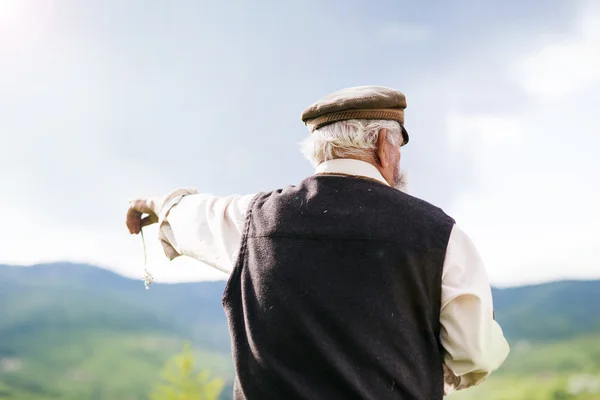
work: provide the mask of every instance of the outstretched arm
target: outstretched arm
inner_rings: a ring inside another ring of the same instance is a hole
[[[171,260],[179,256],[184,255],[205,263],[214,267],[226,273],[230,273],[234,266],[241,241],[247,207],[254,195],[234,195],[223,197],[199,193],[183,197],[171,207],[166,208],[160,222],[160,230],[159,237],[167,255]]]
[[[145,225],[158,222],[159,226],[159,239],[168,258],[172,260],[180,256],[188,256],[227,273],[232,271],[240,244],[245,221],[246,210],[254,194],[246,195],[234,195],[221,197],[185,189],[174,192],[162,199],[140,199],[132,201],[127,218],[127,224],[131,233],[136,234]],[[145,220],[140,217],[142,213],[150,214]]]

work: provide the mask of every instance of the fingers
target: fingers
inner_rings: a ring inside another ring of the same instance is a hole
[[[130,234],[137,234],[140,232],[141,226],[141,216],[142,214],[134,210],[130,209],[129,209],[127,213],[126,220],[126,224]]]
[[[141,220],[141,227],[144,227],[158,222],[158,216],[157,216],[153,214],[146,217]]]
[[[131,200],[126,216],[126,224],[130,234],[138,234],[141,230],[142,227],[158,222],[158,216],[154,212],[154,211],[147,201],[142,199]],[[142,214],[148,214],[148,216],[142,219]]]
[[[130,209],[132,209],[140,213],[145,214],[143,213],[150,214],[154,214],[154,211],[148,199],[136,199],[131,201],[130,202]]]

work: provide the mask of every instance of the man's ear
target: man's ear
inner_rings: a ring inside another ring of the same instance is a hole
[[[387,136],[387,128],[382,128],[379,132],[378,136],[376,154],[376,158],[379,164],[384,168],[388,165],[387,153],[387,148],[386,144]]]

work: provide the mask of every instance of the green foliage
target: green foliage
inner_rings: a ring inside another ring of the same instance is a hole
[[[63,331],[40,330],[20,337],[11,337],[9,341],[0,340],[0,347],[6,349],[5,355],[0,355],[0,364],[8,360],[18,360],[17,368],[4,372],[0,366],[0,399],[21,400],[40,400],[44,399],[77,400],[87,399],[98,400],[114,400],[119,399],[146,400],[154,385],[161,380],[161,370],[171,355],[179,351],[182,344],[181,339],[151,332],[118,332],[103,330],[91,330]],[[196,352],[204,367],[209,368],[216,374],[223,377],[230,377],[232,368],[230,354],[201,349]]]
[[[483,399],[488,400],[598,400],[600,397],[600,392],[592,392],[570,393],[568,389],[568,378],[564,376],[560,376],[542,379],[535,376],[495,376],[490,378],[479,386],[451,394],[448,398],[450,400],[479,400]]]
[[[570,393],[569,388],[580,378],[589,375],[591,380],[597,381],[596,386],[600,385],[600,335],[590,335],[555,343],[513,343],[510,355],[501,368],[478,386],[450,395],[449,400],[474,400],[478,399],[495,400],[600,400],[600,391],[588,392],[582,389],[579,393]]]
[[[220,301],[225,282],[210,282],[169,285],[156,284],[147,292],[141,281],[130,280],[101,269],[84,265],[60,264],[28,268],[0,266],[0,400],[148,400],[150,392],[155,400],[184,399],[187,392],[205,390],[212,399],[231,400],[233,371],[227,325]],[[600,314],[597,307],[600,302],[600,281],[562,282],[524,287],[494,290],[496,316],[511,343],[511,353],[507,362],[481,385],[449,396],[450,400],[600,400],[600,392],[572,394],[571,379],[584,374],[600,377]],[[183,340],[191,340],[195,348],[194,354],[199,367],[210,369],[216,378],[197,370],[190,347],[173,357],[181,348]]]
[[[600,314],[597,310],[597,306],[600,302],[600,281],[561,281],[542,284],[493,290],[494,307],[497,319],[509,339],[513,340],[558,341],[589,333],[600,332]]]
[[[203,369],[197,372],[195,364],[195,359],[189,343],[186,342],[183,351],[179,354],[175,355],[167,364],[163,373],[163,379],[167,382],[158,384],[150,396],[150,400],[217,400],[224,387],[224,380],[217,378],[211,378],[209,370]]]

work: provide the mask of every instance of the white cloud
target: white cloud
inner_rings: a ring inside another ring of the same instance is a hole
[[[493,115],[489,114],[483,115],[466,115],[455,113],[449,113],[446,122],[448,139],[451,150],[456,151],[466,152],[470,154],[472,158],[479,158],[484,157],[484,152],[512,145],[517,145],[520,137],[524,135],[524,130],[518,118]]]
[[[539,105],[526,115],[505,117],[484,115],[453,114],[447,118],[447,132],[454,149],[471,158],[478,180],[476,189],[462,194],[451,207],[450,212],[477,244],[485,260],[492,282],[503,285],[562,278],[598,277],[600,273],[598,262],[600,251],[597,240],[600,235],[600,212],[596,211],[600,196],[593,182],[600,173],[600,163],[582,160],[593,160],[595,147],[590,134],[598,130],[591,104],[597,104],[597,99],[589,98],[590,112],[588,119],[572,124],[573,132],[566,140],[577,143],[578,152],[570,157],[568,145],[554,139],[555,124],[552,118],[555,109]],[[573,119],[567,113],[564,118]]]
[[[547,96],[553,98],[580,90],[590,85],[600,84],[600,12],[584,10],[578,23],[578,29],[572,36],[564,38],[560,41],[544,44],[538,51],[519,60],[515,63],[513,74],[527,93],[543,97]]]
[[[600,123],[596,118],[600,96],[594,87],[600,84],[600,13],[587,7],[577,21],[577,31],[571,35],[549,39],[545,37],[541,48],[526,55],[505,54],[506,69],[525,91],[510,94],[524,106],[507,114],[483,114],[459,108],[448,112],[446,120],[447,140],[454,154],[469,159],[478,181],[473,190],[463,193],[448,210],[475,241],[485,261],[492,282],[500,286],[568,278],[598,278],[600,274],[600,247],[596,239],[600,237],[600,194],[595,183],[600,175],[600,163],[596,150],[600,145]],[[500,83],[496,88],[490,87],[479,94],[483,102],[501,93],[510,101]],[[541,39],[532,35],[528,40],[533,42]]]
[[[121,230],[109,229],[92,231],[87,227],[63,227],[59,224],[53,224],[48,221],[40,220],[23,211],[19,211],[18,207],[11,207],[12,214],[1,215],[4,224],[11,228],[0,231],[0,245],[2,249],[2,263],[18,265],[30,265],[41,263],[65,261],[87,263],[104,267],[116,271],[121,274],[136,279],[142,279],[144,267],[144,250],[141,235],[131,235],[127,232],[124,222],[115,223]],[[187,257],[180,257],[172,261],[167,259],[158,240],[156,227],[146,227],[144,232],[146,245],[148,269],[157,282],[172,282],[225,279],[225,274],[207,265]]]

